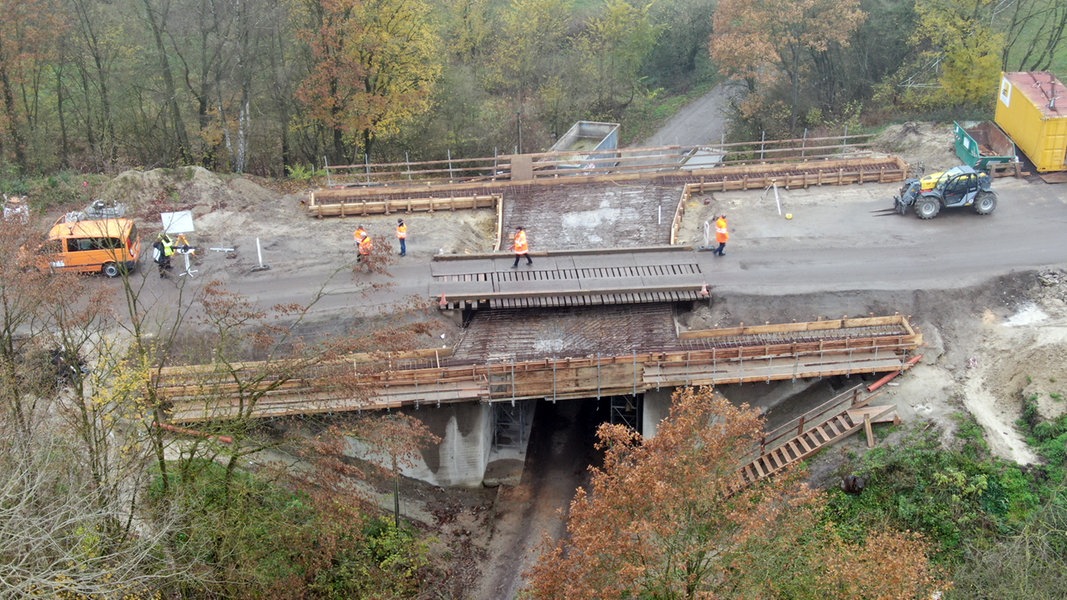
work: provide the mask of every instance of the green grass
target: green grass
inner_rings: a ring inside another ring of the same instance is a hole
[[[223,597],[232,597],[237,590],[246,597],[264,597],[272,589],[280,597],[354,598],[363,597],[414,597],[425,570],[429,568],[429,544],[435,540],[423,537],[409,526],[394,527],[392,520],[361,512],[359,502],[318,502],[308,495],[259,478],[254,474],[238,471],[227,478],[225,468],[213,462],[196,460],[186,463],[181,477],[177,463],[172,469],[170,496],[185,516],[182,527],[176,532],[178,558],[187,565],[213,570],[219,586],[213,590]],[[151,491],[153,502],[160,503],[161,480],[156,481]]]
[[[27,195],[31,210],[36,214],[61,209],[65,211],[84,207],[95,197],[94,193],[109,181],[110,177],[99,174],[86,174],[70,171],[63,171],[45,176],[26,176],[10,165],[0,165],[0,192],[10,195]]]
[[[867,486],[861,495],[849,495],[837,490],[830,493],[827,516],[847,538],[860,539],[870,531],[888,526],[921,532],[933,541],[940,561],[957,563],[965,559],[967,548],[986,544],[1011,531],[1024,521],[1050,492],[1045,482],[1014,464],[991,457],[981,434],[981,428],[966,416],[960,416],[957,438],[949,449],[942,445],[939,432],[933,429],[910,431],[900,443],[876,448],[865,454],[851,470],[867,478]]]

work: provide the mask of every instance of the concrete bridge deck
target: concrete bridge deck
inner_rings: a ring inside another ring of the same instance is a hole
[[[165,368],[156,381],[172,422],[190,422],[439,405],[457,403],[493,403],[535,399],[559,400],[616,396],[675,386],[759,382],[894,371],[902,369],[910,353],[922,343],[922,335],[914,331],[903,316],[891,316],[686,332],[707,344],[704,349],[678,348],[660,351],[530,360],[492,360],[472,363],[461,357],[435,357],[433,367],[390,368],[384,361],[345,359],[326,364],[294,366],[286,363],[245,363],[226,370],[211,365]]]

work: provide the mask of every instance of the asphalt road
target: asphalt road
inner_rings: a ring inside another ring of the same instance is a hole
[[[875,216],[870,212],[891,206],[896,185],[875,185],[813,188],[805,191],[783,192],[783,211],[795,213],[792,221],[779,216],[769,194],[747,193],[758,201],[730,208],[733,233],[724,258],[708,256],[702,262],[718,293],[740,292],[765,295],[857,290],[956,289],[974,285],[998,275],[1067,264],[1067,187],[1013,179],[998,179],[994,185],[1000,200],[995,214],[981,217],[968,208],[948,209],[932,220],[924,221],[912,215]]]
[[[641,143],[639,147],[652,147],[672,145],[693,146],[722,143],[726,128],[725,109],[729,94],[729,86],[720,83],[708,93],[682,108],[662,127],[652,136]]]
[[[1011,272],[1067,265],[1067,187],[1014,179],[998,179],[995,184],[1000,203],[994,215],[978,216],[969,209],[944,210],[937,218],[925,222],[912,215],[873,216],[872,211],[888,207],[897,185],[829,186],[781,192],[782,209],[795,215],[790,221],[778,215],[776,203],[770,193],[740,192],[713,195],[710,210],[722,208],[729,214],[732,236],[724,258],[700,251],[700,263],[715,294],[776,295],[855,290],[960,289]],[[338,313],[379,314],[417,297],[426,300],[436,298],[427,261],[406,261],[394,265],[389,275],[354,274],[345,269],[330,273],[311,271],[285,275],[284,280],[270,271],[232,276],[228,282],[231,289],[265,305],[280,302],[306,303],[320,288],[323,294],[311,314],[325,318]],[[686,219],[703,218],[691,210]]]

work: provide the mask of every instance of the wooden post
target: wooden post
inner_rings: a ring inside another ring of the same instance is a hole
[[[869,449],[874,447],[875,441],[873,436],[873,432],[872,428],[870,414],[865,412],[864,419],[864,427],[867,440],[867,446]]]

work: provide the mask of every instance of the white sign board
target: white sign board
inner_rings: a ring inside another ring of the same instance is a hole
[[[174,234],[195,232],[191,211],[177,211],[179,212],[160,213],[164,232]]]

